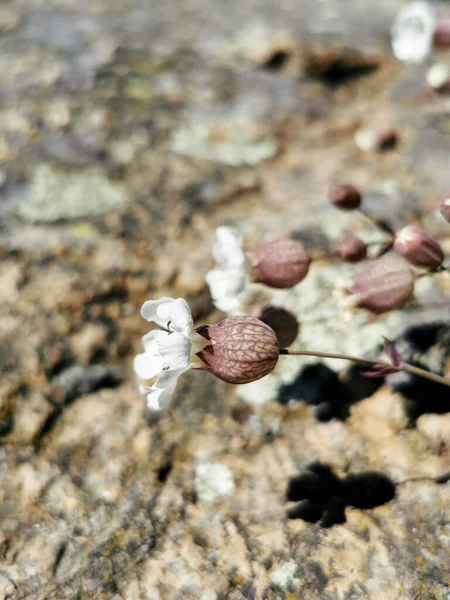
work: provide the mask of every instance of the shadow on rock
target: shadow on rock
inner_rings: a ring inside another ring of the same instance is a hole
[[[380,379],[370,379],[363,377],[360,372],[365,369],[355,365],[349,369],[345,383],[340,380],[337,373],[322,363],[318,363],[304,367],[297,378],[290,384],[282,386],[279,392],[278,401],[283,404],[294,402],[304,401],[308,404],[316,407],[315,416],[320,421],[325,422],[334,418],[345,420],[349,415],[351,405],[373,394],[384,382]]]
[[[315,407],[315,416],[320,421],[325,422],[335,418],[344,420],[349,416],[351,405],[371,396],[383,385],[385,379],[381,377],[376,379],[367,378],[363,374],[368,368],[363,365],[353,365],[347,370],[344,381],[340,379],[337,373],[322,363],[304,366],[294,382],[281,386],[277,401],[283,404],[303,401]],[[450,357],[450,323],[439,322],[410,326],[395,341],[395,346],[406,362],[439,374],[444,374],[446,362]],[[412,423],[423,413],[435,413],[442,414],[450,411],[450,391],[448,387],[416,376],[401,372],[388,377],[389,384],[395,392],[399,392],[406,400],[406,411]]]
[[[337,476],[328,465],[313,463],[308,467],[306,472],[296,477],[290,479],[286,493],[286,500],[290,502],[299,502],[294,507],[288,510],[288,519],[300,519],[312,523],[318,523],[323,527],[329,527],[346,522],[345,508],[354,507],[362,510],[371,509],[389,502],[395,498],[396,492],[396,485],[386,476],[377,472],[367,472],[349,475],[342,479]]]
[[[416,366],[421,367],[442,375],[445,370],[445,365],[450,356],[450,324],[441,322],[418,325],[407,328],[403,334],[396,341],[396,346],[406,361]],[[427,413],[445,414],[450,410],[450,389],[440,384],[406,373],[399,373],[389,378],[389,382],[395,392],[402,394],[406,400],[406,412],[413,423],[421,415]]]

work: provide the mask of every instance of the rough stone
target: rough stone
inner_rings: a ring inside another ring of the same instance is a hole
[[[119,186],[111,184],[102,173],[94,170],[87,170],[83,172],[68,172],[57,170],[45,164],[36,168],[33,175],[30,192],[30,201],[20,206],[20,215],[31,222],[51,222],[63,219],[73,219],[106,213],[120,206],[125,200],[124,192]]]
[[[324,257],[348,229],[369,243],[372,258],[387,238],[360,214],[343,214],[328,205],[325,194],[333,181],[348,181],[362,191],[364,213],[388,220],[395,229],[413,221],[427,226],[449,253],[450,230],[435,214],[439,200],[448,190],[448,97],[427,88],[427,66],[401,65],[392,55],[388,32],[403,0],[275,1],[211,3],[156,2],[150,11],[148,0],[54,0],[18,0],[5,4],[0,59],[0,250],[2,254],[0,321],[0,598],[42,600],[96,599],[311,600],[442,600],[448,596],[449,508],[448,404],[414,382],[367,383],[344,363],[308,364],[288,356],[259,389],[234,389],[205,372],[191,371],[181,377],[169,412],[147,413],[130,365],[148,328],[138,312],[143,300],[164,295],[188,297],[197,325],[216,322],[223,316],[213,309],[204,282],[217,225],[239,226],[248,248],[282,236],[301,240],[315,258],[308,277],[296,289],[273,295],[260,286],[250,287],[241,310],[253,315],[268,302],[285,306],[301,320],[296,346],[374,354],[381,352],[380,336],[400,332],[409,325],[448,319],[449,278],[442,272],[417,282],[417,301],[406,310],[370,323],[362,312],[342,323],[333,291],[338,280],[358,269]],[[345,508],[345,522],[335,524],[288,518],[292,505],[286,501],[287,482],[316,465],[348,483],[377,472],[395,491],[395,497],[381,505],[359,502]],[[448,374],[448,344],[442,339],[430,342],[428,329],[423,349],[404,345],[411,358]],[[355,131],[382,126],[397,131],[397,144],[367,155],[354,144]],[[290,388],[306,366],[329,383],[317,386],[311,376],[301,392],[319,405],[276,403],[281,388]],[[208,492],[204,502],[198,488],[198,468],[207,468],[200,487]],[[449,5],[435,3],[440,16],[449,16]],[[423,399],[405,399],[411,390]],[[434,49],[430,61],[444,59]]]
[[[195,481],[195,489],[197,498],[199,502],[210,504],[214,504],[230,495],[235,489],[232,473],[225,465],[219,464],[201,464],[196,468]]]

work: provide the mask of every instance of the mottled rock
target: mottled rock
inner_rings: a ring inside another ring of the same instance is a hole
[[[21,20],[21,14],[12,9],[6,6],[0,6],[0,33],[8,33],[16,30],[20,26]]]
[[[219,464],[201,464],[196,468],[195,483],[195,488],[197,499],[200,503],[213,504],[230,495],[235,489],[232,473],[225,465]]]
[[[30,189],[30,200],[20,206],[19,212],[22,217],[33,222],[51,222],[63,219],[73,219],[106,213],[120,206],[126,199],[124,191],[117,185],[112,185],[100,171],[90,170],[83,172],[73,172],[58,170],[44,164],[38,167],[34,172]]]
[[[81,362],[87,364],[95,357],[96,353],[100,353],[106,344],[106,340],[108,333],[107,327],[99,323],[87,323],[83,328],[71,337],[71,345],[74,352]]]
[[[418,302],[411,309],[368,324],[359,314],[343,324],[333,292],[339,279],[355,272],[323,256],[348,229],[369,245],[372,259],[388,237],[359,214],[345,215],[328,206],[324,195],[333,181],[351,181],[363,194],[363,210],[400,228],[412,221],[426,223],[448,253],[447,223],[423,217],[448,190],[448,108],[445,95],[426,89],[426,67],[403,67],[392,57],[388,33],[403,0],[281,1],[255,5],[232,0],[225,5],[166,0],[150,9],[147,0],[125,0],[117,7],[104,0],[51,2],[19,0],[2,5],[9,13],[2,36],[0,113],[2,296],[0,307],[0,514],[0,597],[67,600],[79,597],[173,600],[237,600],[444,599],[448,593],[448,434],[445,408],[428,392],[413,415],[402,392],[392,393],[393,381],[378,388],[368,387],[343,362],[326,364],[332,385],[314,386],[319,407],[274,403],[281,386],[294,383],[305,365],[301,360],[283,356],[283,367],[255,390],[234,389],[207,373],[192,371],[182,376],[169,412],[149,416],[129,368],[145,329],[138,308],[146,298],[188,295],[198,325],[218,322],[204,284],[215,226],[239,226],[248,248],[284,236],[302,241],[315,260],[303,283],[275,299],[301,322],[296,347],[377,354],[379,336],[399,333],[406,324],[448,318],[448,280],[443,273],[418,281]],[[353,482],[364,473],[378,472],[395,486],[395,499],[381,506],[346,506],[346,523],[327,527],[289,518],[285,496],[288,480],[317,462],[328,465],[341,481]],[[354,131],[381,123],[396,128],[399,144],[389,152],[362,153],[354,146]],[[213,504],[197,499],[196,472],[200,465],[221,467],[212,498],[225,482],[230,493]],[[411,353],[429,368],[448,369],[441,341]],[[274,300],[262,286],[251,288],[240,311],[251,315]],[[338,410],[319,423],[313,410],[327,404]],[[342,389],[353,391],[357,400],[341,405]],[[266,405],[245,409],[237,395]],[[449,8],[440,2],[439,15],[445,17]],[[113,375],[116,387],[105,388]]]

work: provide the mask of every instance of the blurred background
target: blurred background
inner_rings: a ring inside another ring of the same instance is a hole
[[[326,199],[331,182],[352,183],[364,193],[364,210],[397,226],[420,221],[450,250],[450,227],[435,210],[450,184],[450,3],[420,3],[422,14],[433,14],[431,35],[420,18],[411,38],[407,24],[392,26],[407,3],[399,0],[283,0],[208,2],[201,0],[1,0],[0,5],[0,499],[0,598],[232,599],[446,599],[450,594],[448,568],[450,488],[427,481],[449,470],[450,422],[442,403],[408,412],[405,397],[385,386],[343,389],[331,362],[298,382],[303,363],[290,360],[259,385],[237,390],[204,373],[190,372],[181,380],[170,412],[148,415],[130,365],[148,328],[138,312],[143,301],[164,295],[187,298],[197,323],[215,322],[224,316],[213,307],[204,279],[217,225],[239,227],[248,247],[281,236],[302,240],[312,253],[324,254],[346,230],[356,229],[369,243],[378,235],[361,216],[339,213]],[[336,282],[355,268],[326,265],[296,291],[272,296],[256,287],[246,293],[241,311],[252,314],[273,301],[293,311],[301,323],[297,345],[332,351],[376,352],[381,335],[401,335],[406,325],[449,319],[448,279],[421,283],[417,310],[367,323],[367,316],[349,325],[339,321],[332,294]],[[340,473],[378,470],[395,482],[420,477],[424,482],[398,488],[396,502],[368,512],[350,508],[346,524],[325,529],[286,517],[284,495],[288,478],[314,461],[324,461]],[[325,406],[325,419],[302,401]],[[395,57],[391,37],[404,42]],[[432,40],[438,22],[441,38]]]

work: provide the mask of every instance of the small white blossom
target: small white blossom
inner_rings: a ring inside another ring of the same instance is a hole
[[[242,245],[242,237],[236,229],[229,227],[220,227],[216,229],[216,242],[213,248],[213,256],[218,266],[207,273],[205,277],[206,282],[210,290],[214,305],[220,310],[228,312],[238,307],[240,302],[239,295],[244,289],[248,280],[248,267],[247,260]]]
[[[416,1],[402,8],[397,15],[391,30],[393,52],[397,59],[409,63],[420,63],[424,61],[431,52],[436,21],[434,12],[428,2],[420,1]]]
[[[150,322],[154,322],[165,330],[152,330],[142,338],[145,352],[136,356],[134,362],[134,369],[137,376],[143,379],[151,379],[157,376],[156,382],[151,386],[140,386],[140,390],[147,398],[148,408],[157,409],[165,408],[169,403],[180,375],[192,367],[201,368],[206,367],[196,355],[205,345],[206,340],[195,332],[191,311],[185,300],[181,298],[175,299],[167,297],[163,297],[156,301],[146,301],[141,308],[141,315]]]
[[[426,81],[429,86],[433,88],[438,90],[447,84],[450,80],[450,65],[445,63],[440,62],[433,65],[427,72],[426,77]]]

